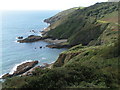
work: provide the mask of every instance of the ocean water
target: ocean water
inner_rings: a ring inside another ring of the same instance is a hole
[[[40,31],[42,31],[45,27],[49,26],[47,24],[43,22],[43,20],[52,16],[59,12],[60,11],[5,11],[3,12],[2,13],[2,18],[0,22],[1,23],[0,26],[1,31],[0,34],[0,49],[2,52],[0,56],[0,65],[2,65],[0,69],[2,69],[2,71],[1,75],[7,73],[12,73],[16,66],[17,65],[23,62],[35,60],[38,60],[39,62],[38,66],[39,65],[41,65],[44,63],[49,63],[53,62],[57,59],[59,55],[62,51],[67,50],[65,49],[52,49],[45,47],[45,46],[49,44],[49,43],[41,41],[30,43],[17,43],[16,40],[17,40],[16,37],[21,36],[26,37],[29,35],[40,35]],[[31,30],[35,30],[36,32],[37,33],[33,33],[29,31]],[[39,47],[41,46],[45,48],[40,49]],[[2,20],[2,24],[1,22]]]

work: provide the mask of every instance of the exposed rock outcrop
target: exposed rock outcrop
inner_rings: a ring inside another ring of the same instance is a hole
[[[19,39],[23,39],[23,37],[21,35],[20,37],[16,37]]]
[[[47,63],[43,63],[43,65],[41,66],[37,66],[22,74],[21,76],[32,76],[35,70],[37,69],[41,69],[50,68],[51,70],[53,63],[49,64]]]
[[[21,75],[22,76],[32,76],[34,71],[37,69],[42,69],[41,66],[37,66],[33,68],[26,72]]]
[[[38,61],[34,61],[30,62],[27,62],[22,64],[18,66],[17,67],[16,72],[15,70],[13,74],[10,74],[8,73],[2,76],[3,79],[15,76],[20,75],[26,72],[32,68],[37,64],[38,64]]]
[[[38,65],[38,61],[33,61],[31,62],[27,62],[22,64],[18,66],[16,70],[13,74],[14,75],[19,75],[24,73],[35,66],[37,63]]]
[[[34,42],[37,41],[42,40],[44,39],[40,36],[31,35],[26,38],[21,40],[17,40],[17,42],[24,43]]]
[[[71,47],[71,46],[67,44],[67,39],[58,39],[60,40],[56,39],[48,38],[49,39],[44,39],[45,42],[51,43],[53,44],[47,45],[46,46],[46,47],[53,48],[67,48]]]
[[[6,73],[8,74],[4,74],[2,77],[2,79],[9,78],[13,76],[12,74]]]
[[[45,41],[45,42],[57,44],[66,43],[67,41],[67,39],[58,39],[60,40],[52,38],[48,38],[43,40]]]
[[[64,53],[60,54],[57,60],[53,65],[53,67],[60,67],[71,59],[81,53],[79,52],[75,52],[77,53]]]
[[[46,47],[53,48],[70,48],[72,46],[68,45],[63,45],[57,44],[53,44],[51,45],[46,45]]]

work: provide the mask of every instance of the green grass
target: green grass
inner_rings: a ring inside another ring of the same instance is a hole
[[[108,23],[110,23],[109,27],[111,25],[111,24],[115,24],[117,25],[114,26],[119,26],[116,24],[116,22],[117,18],[116,18],[118,14],[118,7],[117,3],[99,3],[92,6],[83,8],[84,9],[80,9],[74,10],[74,11],[70,13],[65,16],[61,17],[61,19],[57,20],[52,24],[51,25],[51,29],[47,34],[48,37],[62,39],[68,39],[68,43],[71,45],[76,45],[80,44],[85,45],[90,45],[91,42],[94,42],[93,45],[96,45],[96,43],[103,44],[99,41],[102,37],[103,39],[102,35],[104,35],[104,39],[105,38],[109,38],[109,41],[114,41],[114,40],[110,38],[112,37],[108,37],[103,34],[105,34],[104,31],[106,31],[108,28]],[[111,29],[109,28],[109,33]],[[60,13],[64,13],[64,10],[63,12]],[[116,27],[113,28],[116,29]],[[105,42],[107,42],[106,40]]]

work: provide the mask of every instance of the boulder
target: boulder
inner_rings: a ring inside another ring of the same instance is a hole
[[[42,46],[39,47],[42,48]]]

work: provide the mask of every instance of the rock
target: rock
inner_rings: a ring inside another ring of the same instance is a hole
[[[44,39],[45,42],[57,44],[67,43],[67,39],[57,39],[48,37],[47,39]]]
[[[40,36],[31,35],[26,38],[21,40],[17,40],[17,42],[24,43],[34,42],[37,41],[42,40],[44,39]]]
[[[76,52],[74,53],[66,53],[68,54],[64,53],[60,54],[57,60],[53,65],[53,67],[60,67],[70,60],[74,57],[80,54],[82,52]]]
[[[2,79],[9,78],[13,76],[14,75],[8,73],[4,75],[3,74]]]
[[[34,75],[34,71],[37,69],[41,69],[50,68],[51,70],[53,63],[49,64],[47,63],[43,63],[43,65],[41,66],[37,66],[22,74],[20,75],[23,76],[30,76]]]
[[[42,64],[46,67],[47,67],[51,64],[45,63]]]
[[[46,45],[46,47],[53,48],[57,48],[57,46],[55,45]]]
[[[23,39],[22,35],[21,37],[16,37],[19,39]]]
[[[37,63],[38,65],[38,61],[34,61],[30,62],[27,62],[22,64],[18,66],[17,67],[16,72],[15,70],[13,74],[10,74],[8,73],[4,75],[3,74],[2,79],[4,79],[9,78],[15,76],[20,75],[28,71],[33,68]]]
[[[46,47],[53,48],[68,48],[72,46],[66,45],[54,44],[50,45],[46,45]]]
[[[13,74],[14,76],[22,74],[34,67],[37,63],[38,65],[38,61],[34,61],[30,62],[27,62],[22,64],[18,66],[16,70]]]
[[[37,69],[42,69],[41,66],[37,66],[33,68],[26,72],[21,75],[22,76],[32,76],[34,71]]]
[[[35,30],[33,30],[31,31],[35,33]]]
[[[30,30],[30,32],[34,32],[35,34],[35,30]]]
[[[28,38],[33,37],[36,35],[31,35],[29,36],[28,37]]]

